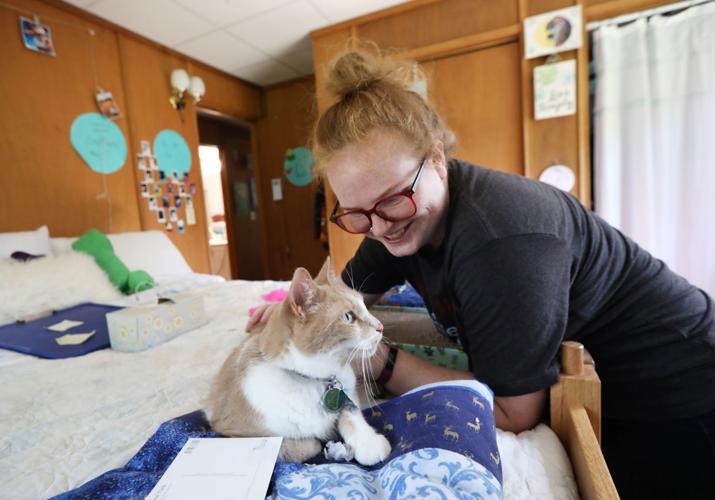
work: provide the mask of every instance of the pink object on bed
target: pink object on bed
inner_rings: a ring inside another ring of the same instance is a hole
[[[284,300],[288,295],[288,291],[284,289],[277,289],[261,296],[262,299],[268,302],[280,302]]]

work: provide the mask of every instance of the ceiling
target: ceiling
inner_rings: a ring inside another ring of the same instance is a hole
[[[245,80],[263,86],[313,73],[313,57],[309,33],[314,30],[401,3],[406,0],[63,0],[143,36]]]

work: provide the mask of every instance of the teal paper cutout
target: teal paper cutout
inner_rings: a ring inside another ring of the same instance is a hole
[[[83,113],[73,121],[70,132],[70,140],[73,147],[93,171],[104,174],[109,174],[117,171],[125,164],[127,153],[127,147],[125,138],[120,128],[111,120],[98,113]]]
[[[179,179],[182,179],[184,174],[190,171],[192,159],[190,150],[185,140],[180,134],[173,130],[165,129],[158,133],[154,140],[154,153],[157,159],[159,169],[164,172],[169,179],[173,171],[176,171]]]
[[[284,167],[287,179],[294,185],[300,187],[308,185],[312,182],[313,178],[312,168],[313,164],[313,155],[307,148],[301,147],[286,150],[284,162]]]

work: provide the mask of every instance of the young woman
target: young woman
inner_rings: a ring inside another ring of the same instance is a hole
[[[595,359],[602,382],[603,450],[620,494],[625,498],[710,496],[715,492],[715,305],[709,297],[581,205],[576,198],[540,182],[479,167],[448,157],[455,139],[435,111],[408,85],[413,65],[354,50],[335,60],[328,87],[338,99],[317,121],[313,147],[321,174],[328,179],[338,201],[330,220],[348,232],[367,236],[341,275],[346,283],[361,291],[369,304],[393,285],[409,281],[423,297],[438,330],[462,346],[470,360],[470,373],[440,368],[387,346],[375,360],[375,372],[390,391],[400,393],[428,382],[474,377],[490,385],[495,394],[495,420],[501,429],[517,432],[534,427],[544,412],[548,388],[559,380],[558,351],[563,339],[582,342]]]

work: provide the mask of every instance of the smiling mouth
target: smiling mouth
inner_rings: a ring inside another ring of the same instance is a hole
[[[401,240],[404,236],[409,228],[413,224],[411,222],[400,229],[389,234],[384,234],[384,239],[390,242],[396,242]]]

